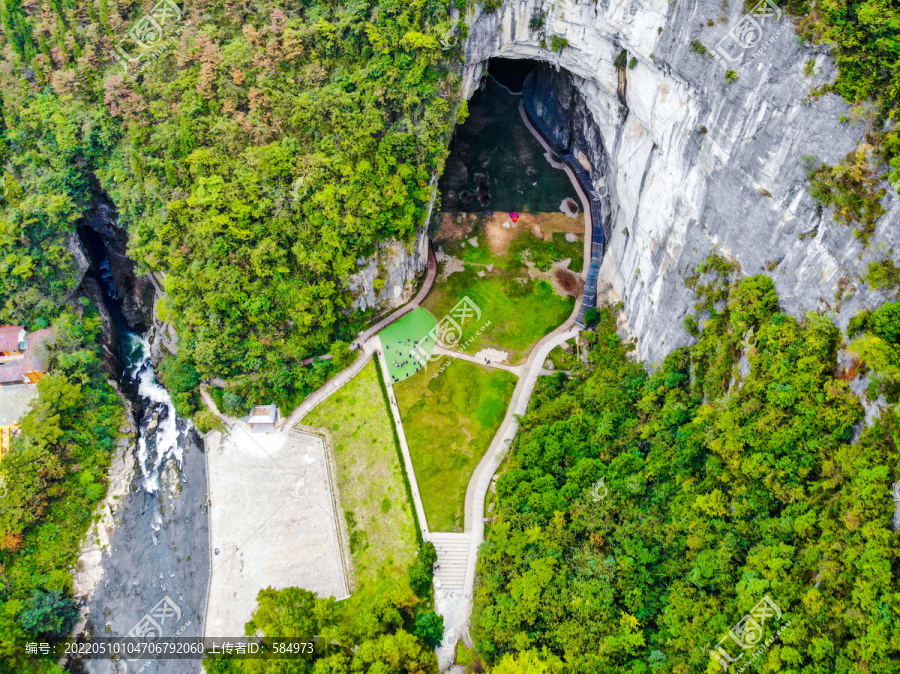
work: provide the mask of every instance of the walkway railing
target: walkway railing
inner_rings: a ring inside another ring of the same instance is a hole
[[[589,200],[592,229],[592,238],[591,253],[581,309],[575,323],[580,327],[584,327],[584,318],[587,310],[596,308],[598,272],[606,246],[606,235],[601,215],[601,204],[599,199],[595,197],[592,182],[589,174],[569,149],[560,147],[535,109],[533,92],[534,78],[532,73],[526,80],[523,90],[523,108],[532,125],[544,139],[546,143],[557,155],[562,162],[572,171]]]

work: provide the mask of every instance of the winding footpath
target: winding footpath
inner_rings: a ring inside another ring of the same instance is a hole
[[[380,343],[377,339],[377,334],[387,326],[418,307],[431,290],[437,275],[437,264],[434,252],[429,248],[426,279],[422,287],[413,299],[359,335],[351,344],[352,351],[360,348],[361,352],[353,364],[338,374],[321,387],[308,396],[292,413],[281,422],[279,429],[291,428],[298,423],[318,405],[358,374],[369,361],[376,350],[380,348]]]
[[[504,419],[487,451],[477,466],[468,484],[465,502],[464,533],[460,534],[430,534],[438,552],[438,562],[441,568],[436,575],[435,592],[436,612],[444,617],[444,640],[436,652],[441,672],[454,663],[457,643],[461,637],[469,649],[473,646],[469,632],[469,620],[472,611],[478,550],[484,539],[484,510],[488,491],[494,476],[506,456],[519,427],[519,417],[525,413],[539,376],[553,373],[542,368],[551,351],[577,335],[580,329],[575,323],[581,308],[580,298],[576,303],[572,314],[563,324],[540,340],[531,350],[525,364],[517,367],[521,372]],[[447,580],[458,582],[445,583],[442,577],[444,562],[442,558],[447,558],[448,568],[453,576]],[[459,569],[462,564],[464,575],[459,579]]]

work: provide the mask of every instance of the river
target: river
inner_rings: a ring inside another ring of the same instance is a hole
[[[103,244],[99,237],[88,236],[89,249],[95,262],[104,299],[116,325],[124,371],[119,388],[131,399],[138,433],[135,455],[136,469],[124,502],[115,513],[116,528],[102,557],[102,578],[84,607],[88,616],[87,629],[92,636],[125,636],[148,629],[163,636],[202,637],[210,567],[208,529],[206,464],[201,440],[189,421],[179,418],[167,390],[158,382],[151,358],[148,336],[132,333],[123,317],[121,302],[113,282]],[[155,660],[113,661],[92,660],[83,662],[85,671],[94,673],[131,672],[178,674],[202,671],[199,660]]]

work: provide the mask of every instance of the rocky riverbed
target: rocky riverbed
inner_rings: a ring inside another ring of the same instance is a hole
[[[199,440],[192,431],[184,442],[181,469],[174,458],[169,459],[159,476],[159,489],[153,494],[144,489],[142,476],[135,470],[122,503],[113,516],[115,525],[100,561],[97,585],[85,600],[88,633],[95,636],[127,636],[138,624],[148,625],[146,615],[157,623],[162,636],[202,637],[209,576],[206,461]],[[201,671],[200,661],[191,660],[143,660],[128,662],[85,661],[85,671],[100,674],[141,671],[178,674]],[[159,611],[160,602],[167,610]]]

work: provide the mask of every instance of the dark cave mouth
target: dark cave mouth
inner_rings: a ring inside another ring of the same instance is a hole
[[[526,81],[538,65],[539,61],[496,58],[490,61],[482,84],[469,101],[469,118],[456,128],[443,174],[439,183],[442,211],[454,213],[477,213],[486,214],[496,212],[557,213],[577,196],[566,173],[554,164],[555,155],[544,148],[529,128],[522,111]]]
[[[576,324],[583,326],[586,312],[596,306],[600,266],[610,237],[612,197],[606,187],[608,173],[611,167],[595,112],[590,108],[579,90],[576,77],[570,71],[541,60],[493,57],[484,64],[486,76],[470,101],[470,115],[473,103],[477,106],[479,96],[486,96],[494,86],[522,104],[518,110],[549,150],[543,154],[542,164],[556,168],[564,163],[584,194],[590,230],[590,260],[586,262],[586,274],[583,300]],[[555,206],[569,217],[577,217],[577,199],[564,199]]]
[[[542,62],[531,59],[513,59],[501,57],[493,57],[488,62],[486,72],[500,84],[514,94],[522,94],[527,76]]]

